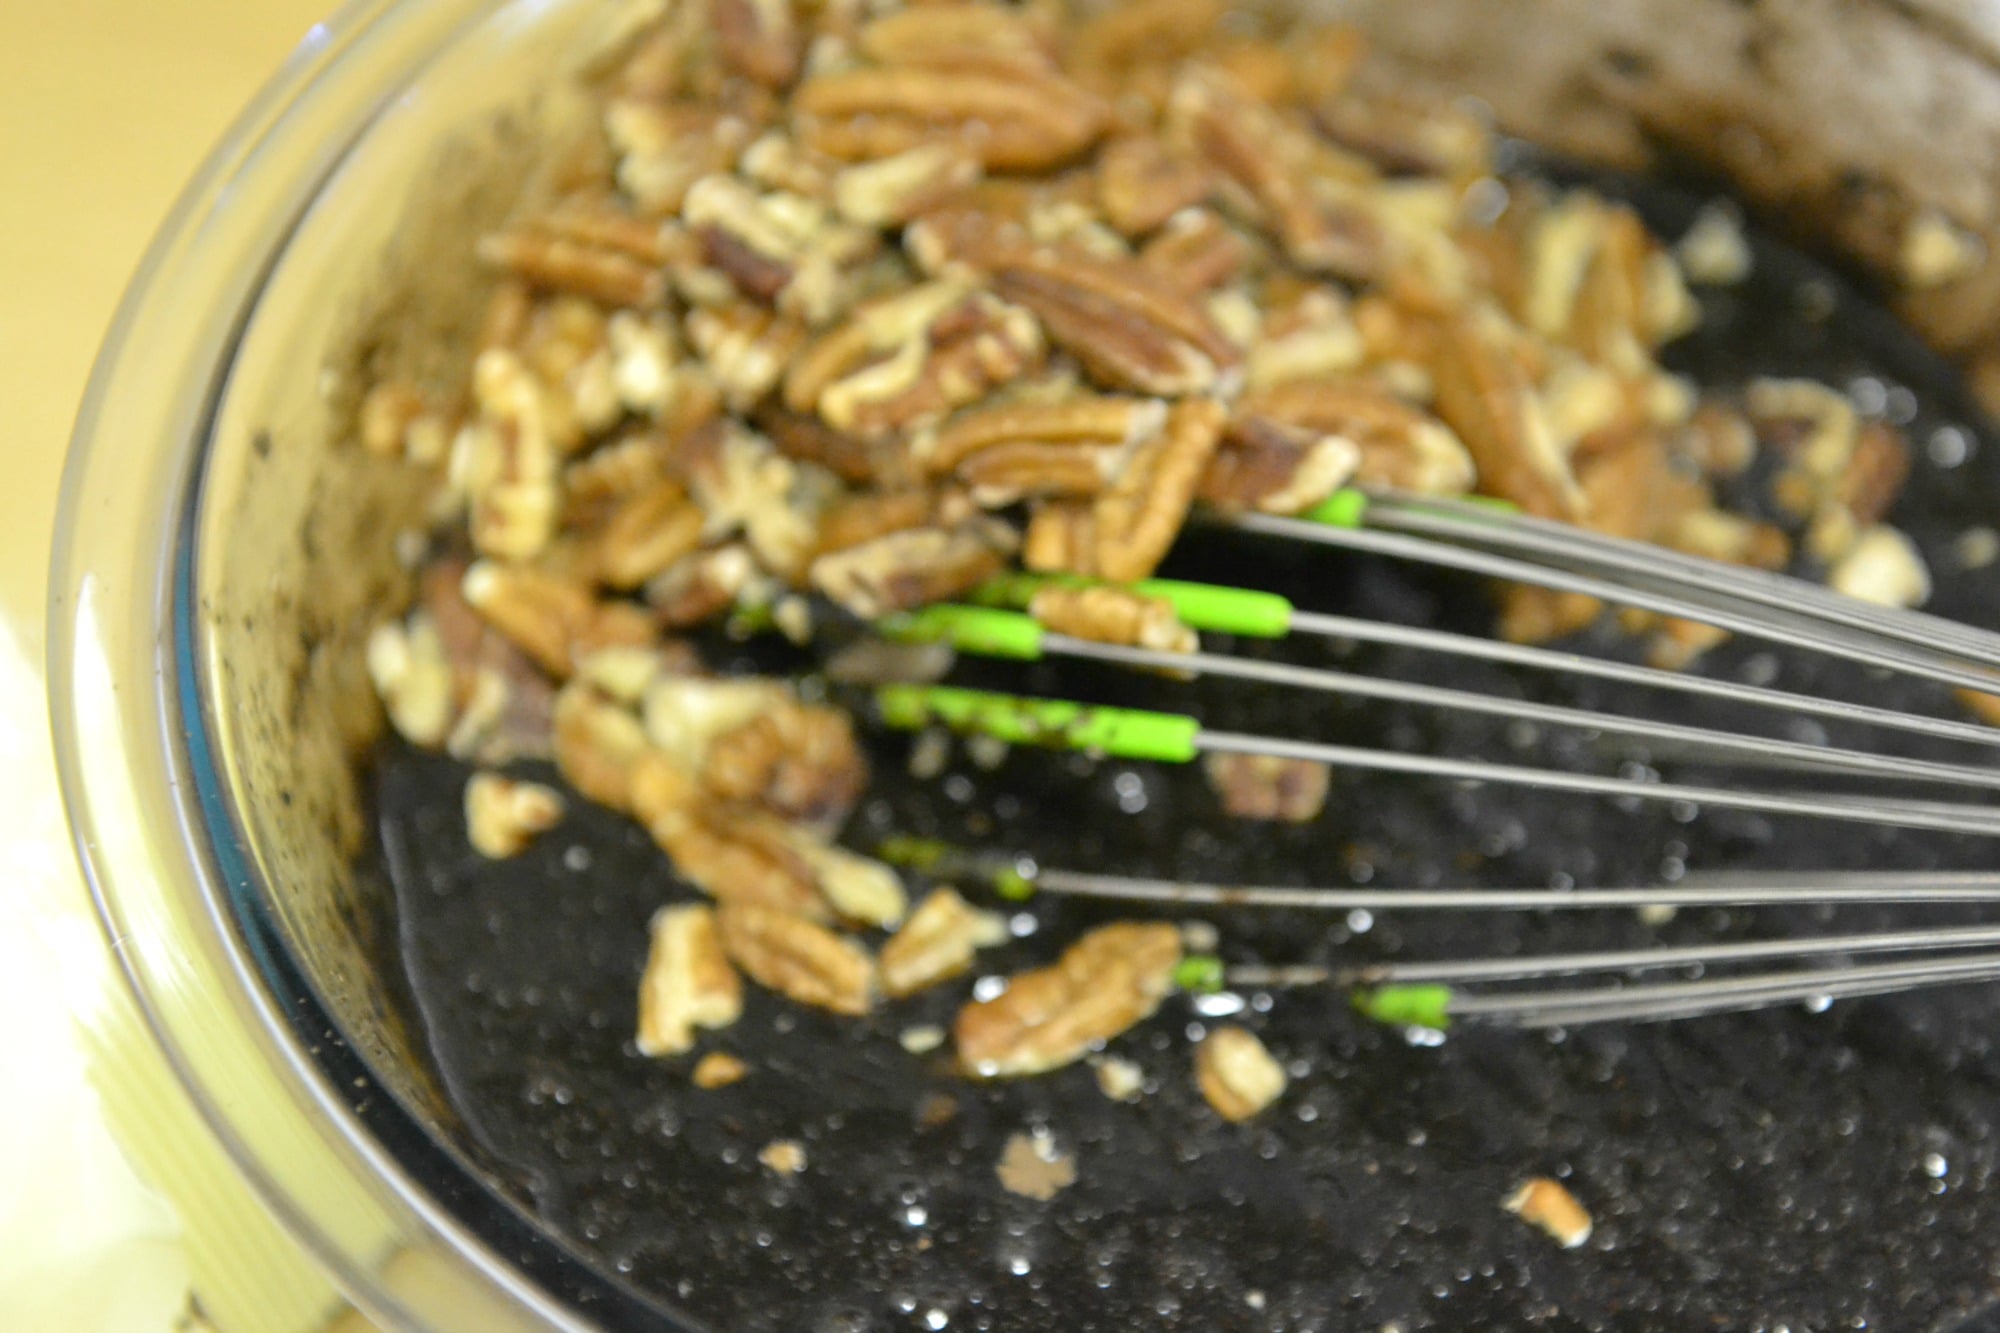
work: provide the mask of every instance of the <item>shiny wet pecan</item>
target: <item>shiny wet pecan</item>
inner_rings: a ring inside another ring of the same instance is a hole
[[[1002,572],[1016,543],[1011,527],[983,517],[962,521],[949,528],[929,526],[899,531],[817,558],[807,574],[813,587],[850,611],[867,619],[957,596]]]
[[[1255,510],[1284,515],[1297,514],[1318,504],[1354,478],[1362,462],[1361,446],[1343,436],[1315,431],[1268,417],[1239,413],[1230,419],[1221,445],[1203,476],[1198,494],[1203,501],[1225,511]]]
[[[765,907],[726,903],[717,914],[720,938],[729,958],[757,983],[800,1003],[846,1015],[865,1015],[873,1006],[876,978],[874,961],[859,945],[810,920]]]
[[[1182,955],[1178,929],[1163,923],[1116,923],[1090,931],[1067,949],[1054,965],[1011,977],[1006,990],[993,999],[970,1003],[960,1011],[953,1030],[960,1064],[970,1074],[984,1079],[1041,1073],[1071,1063],[1150,1016],[1172,987],[1172,974]]]
[[[832,916],[820,892],[814,867],[798,850],[796,832],[783,821],[760,811],[726,806],[707,796],[697,778],[664,754],[648,748],[631,767],[629,780],[630,808],[683,878],[721,903],[754,905],[816,921]]]
[[[700,904],[662,908],[654,914],[650,925],[651,945],[640,983],[636,1044],[643,1055],[655,1056],[680,1055],[693,1049],[697,1029],[721,1029],[736,1023],[742,1011],[742,984],[723,949],[713,910]]]
[[[1354,377],[1290,382],[1248,395],[1238,404],[1237,416],[1272,420],[1320,434],[1348,439],[1361,450],[1354,481],[1359,485],[1434,495],[1458,495],[1470,489],[1477,476],[1471,456],[1451,430],[1426,412],[1403,402],[1377,383]]]

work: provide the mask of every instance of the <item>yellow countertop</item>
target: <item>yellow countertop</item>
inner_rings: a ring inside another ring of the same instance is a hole
[[[113,982],[106,952],[88,913],[58,814],[42,690],[43,603],[56,490],[66,439],[93,355],[121,291],[174,194],[237,110],[333,0],[0,0],[0,403],[7,405],[7,484],[0,486],[0,764],[10,776],[9,801],[0,804],[0,863],[8,872],[0,900],[0,1077],[14,1090],[0,1116],[0,1325],[13,1333],[151,1333],[188,1318],[188,1272],[202,1270],[201,1249],[188,1247],[175,1218],[130,1169],[105,1127],[88,1061],[69,1014],[102,1010]],[[187,1153],[210,1176],[228,1171],[211,1143]],[[188,1109],[153,1104],[161,1122]]]

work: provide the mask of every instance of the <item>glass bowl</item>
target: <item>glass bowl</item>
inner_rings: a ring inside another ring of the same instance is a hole
[[[373,616],[409,593],[384,534],[415,522],[422,488],[348,444],[363,374],[469,338],[482,302],[463,237],[511,211],[574,137],[584,108],[552,70],[581,68],[637,7],[587,0],[361,0],[318,29],[239,121],[186,190],[135,277],[92,376],[64,481],[52,583],[50,680],[58,759],[77,846],[116,955],[156,1040],[245,1178],[363,1311],[384,1327],[506,1329],[692,1326],[543,1230],[495,1184],[426,1063],[396,978],[380,968],[392,922],[355,773],[381,726],[360,651]],[[1325,9],[1363,24],[1414,80],[1435,79],[1486,101],[1504,126],[1581,158],[1633,168],[1669,156],[1717,174],[1882,280],[1905,317],[1988,386],[2000,368],[2000,21],[1939,1],[1747,6],[1723,0],[1362,0]],[[1913,227],[1939,216],[1987,251],[1978,274],[1950,288],[1899,290]]]

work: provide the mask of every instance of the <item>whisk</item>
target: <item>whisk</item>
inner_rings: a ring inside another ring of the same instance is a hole
[[[2000,806],[1940,790],[2000,791],[2000,769],[1553,704],[1215,651],[1165,652],[1054,634],[1021,610],[1046,578],[1018,574],[988,584],[966,605],[939,605],[880,621],[877,631],[897,641],[948,644],[961,653],[1020,661],[1055,657],[1430,707],[1625,738],[1659,752],[1764,772],[1789,770],[1812,780],[1799,788],[1739,779],[1692,784],[1207,728],[1193,715],[924,684],[884,684],[871,699],[881,723],[902,731],[934,727],[1133,760],[1184,763],[1217,752],[1317,761],[1338,767],[1985,836],[2000,835]],[[1482,502],[1345,491],[1300,518],[1206,515],[1254,536],[1333,546],[1566,592],[1714,626],[1790,649],[1970,690],[2000,691],[2000,636],[1918,612],[1877,607],[1785,575],[1735,567],[1540,520]],[[1335,968],[1229,965],[1209,955],[1188,960],[1179,979],[1187,989],[1339,985],[1365,1016],[1437,1030],[1459,1020],[1544,1028],[1612,1020],[1651,1020],[2000,979],[2000,925],[1948,925],[1755,940]],[[984,881],[1006,896],[1048,893],[1143,904],[1347,912],[1588,910],[1721,906],[1982,903],[2000,901],[2000,873],[1816,871],[1700,877],[1644,888],[1321,888],[1208,884],[1042,866],[1032,857],[894,838],[880,850],[886,858],[938,875]],[[2000,731],[1975,723],[1456,633],[1303,610],[1273,592],[1162,579],[1131,585],[1133,592],[1168,600],[1194,630],[1268,639],[1310,635],[1620,682],[1660,692],[1981,747],[2000,747]],[[1837,779],[1861,779],[1863,790],[1830,789]]]

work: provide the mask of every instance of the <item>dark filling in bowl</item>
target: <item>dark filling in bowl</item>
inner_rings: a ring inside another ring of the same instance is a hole
[[[448,1094],[498,1174],[551,1228],[670,1305],[726,1328],[1218,1329],[1938,1327],[1979,1309],[2000,1284],[1998,988],[1982,987],[1688,1022],[1540,1035],[1463,1029],[1436,1048],[1357,1020],[1332,992],[1277,993],[1260,1031],[1294,1076],[1284,1101],[1249,1126],[1223,1125],[1195,1091],[1187,1033],[1208,1020],[1182,997],[1112,1048],[1145,1068],[1150,1088],[1135,1105],[1109,1101],[1085,1065],[1021,1083],[975,1084],[897,1044],[906,1027],[949,1023],[964,988],[947,986],[852,1022],[749,993],[743,1021],[711,1043],[748,1061],[750,1077],[712,1092],[633,1050],[633,1002],[654,909],[693,896],[638,826],[578,798],[564,824],[513,861],[483,861],[464,842],[464,766],[392,743],[376,770],[383,854],[398,897],[401,961]],[[1301,828],[1228,821],[1197,774],[1017,750],[992,773],[958,757],[939,779],[909,778],[906,737],[871,736],[875,781],[847,836],[859,848],[892,831],[1028,850],[1047,864],[1275,884],[1647,884],[1686,868],[1991,865],[1990,846],[1858,825],[1815,823],[1336,774],[1325,816]],[[1855,287],[1785,245],[1755,237],[1756,269],[1743,286],[1699,291],[1707,317],[1664,355],[1669,368],[1721,389],[1767,374],[1877,383],[1919,451],[1946,425],[1963,430],[1970,456],[1932,448],[1895,515],[1939,577],[1934,611],[1993,624],[2000,602],[1953,555],[1959,533],[2000,515],[2000,460],[1952,373]],[[1632,919],[1458,915],[1353,919],[1219,912],[1222,953],[1233,960],[1350,962],[1662,940],[1679,943],[1891,919],[1888,912],[1689,911],[1655,933]],[[1216,683],[1181,685],[1085,672],[999,671],[966,663],[962,682],[1188,709],[1219,728],[1366,740],[1439,755],[1551,755],[1603,769],[1607,753],[1585,738],[1510,736],[1500,724]],[[1404,566],[1196,531],[1182,540],[1164,574],[1275,588],[1307,607],[1485,632],[1492,601],[1478,584]],[[1596,1217],[1592,1241],[1564,1252],[1499,1207],[1516,1183],[1537,1173],[1560,1177]],[[1009,1135],[1042,1126],[1076,1162],[1076,1183],[1043,1204],[1004,1191],[993,1171]],[[1535,678],[1387,650],[1344,655],[1308,644],[1287,656],[1481,689],[1544,691]],[[1936,710],[1936,691],[1778,652],[1778,686]],[[1040,900],[1018,909],[1033,932],[981,958],[982,974],[1044,962],[1100,913]],[[1694,194],[1593,180],[1638,204],[1658,234],[1680,235],[1700,202]],[[1547,687],[1556,702],[1632,712],[1658,703],[1599,682]],[[1708,656],[1701,670],[1739,678],[1775,650],[1739,639]],[[756,1158],[776,1138],[804,1144],[807,1170],[779,1178]],[[1675,716],[1718,726],[1742,719],[1690,702]],[[1631,655],[1608,628],[1592,649]],[[1823,319],[1806,312],[1825,291],[1838,297]]]

